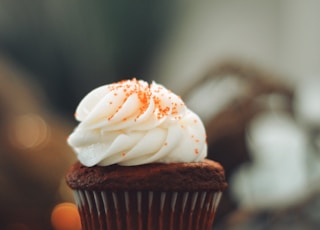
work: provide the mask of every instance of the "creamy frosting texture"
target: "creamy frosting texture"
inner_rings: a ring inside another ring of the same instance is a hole
[[[201,161],[206,157],[207,153],[206,135],[203,123],[197,115],[187,108],[183,101],[176,95],[161,85],[154,82],[151,84],[141,80],[132,79],[98,87],[85,96],[76,109],[75,118],[80,122],[68,139],[68,143],[75,151],[80,162],[84,165],[89,167],[96,165],[105,166],[115,164],[130,166],[152,163],[195,162]]]

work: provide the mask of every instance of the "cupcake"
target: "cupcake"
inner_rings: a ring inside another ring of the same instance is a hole
[[[83,229],[111,229],[116,230],[141,229],[174,229],[211,230],[214,218],[222,193],[227,186],[223,168],[219,163],[206,159],[207,153],[206,135],[203,123],[197,115],[187,108],[181,98],[155,82],[151,84],[141,80],[131,79],[99,87],[90,92],[80,103],[75,114],[76,119],[80,122],[68,139],[68,143],[74,150],[79,161],[72,165],[66,176],[66,182],[73,191],[80,215]]]

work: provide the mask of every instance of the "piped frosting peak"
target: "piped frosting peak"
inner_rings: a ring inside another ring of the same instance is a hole
[[[197,115],[187,108],[181,98],[163,86],[154,82],[150,84],[142,80],[133,79],[125,80],[119,82],[98,87],[90,92],[81,101],[76,110],[75,117],[80,123],[69,137],[68,142],[74,149],[80,162],[86,166],[100,165],[103,166],[114,164],[125,165],[138,165],[151,163],[196,162],[201,161],[205,158],[207,153],[206,136],[203,123]]]

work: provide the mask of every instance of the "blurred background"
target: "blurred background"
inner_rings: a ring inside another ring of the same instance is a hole
[[[73,117],[76,106],[83,96],[97,86],[132,77],[149,81],[155,80],[183,97],[189,107],[198,113],[204,121],[208,132],[209,157],[222,163],[225,168],[229,186],[218,209],[214,229],[316,229],[320,228],[320,98],[320,27],[320,1],[273,0],[265,1],[244,0],[180,1],[143,1],[138,4],[133,2],[95,0],[91,1],[33,0],[26,1],[10,0],[0,0],[0,225],[0,229],[67,229],[60,219],[71,213],[69,207],[62,210],[62,215],[51,215],[58,205],[73,203],[73,198],[64,181],[65,172],[75,159],[73,152],[66,144],[65,140],[76,124]]]

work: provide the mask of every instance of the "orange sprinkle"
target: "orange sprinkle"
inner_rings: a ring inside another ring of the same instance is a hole
[[[120,156],[125,157],[126,155],[126,153],[124,152],[120,154],[122,155]]]
[[[137,80],[135,77],[130,80],[123,80],[113,84],[109,85],[108,89],[112,91],[114,90],[121,90],[125,95],[123,103],[133,94],[137,95],[139,102],[139,112],[135,120],[139,118],[149,108],[150,100],[153,100],[155,107],[154,112],[153,110],[154,116],[158,119],[162,119],[163,117],[171,115],[174,119],[179,120],[182,118],[179,115],[179,108],[185,104],[182,102],[177,103],[173,101],[170,106],[167,106],[163,103],[161,98],[164,97],[169,98],[167,99],[172,100],[173,96],[170,90],[168,90],[161,86],[154,87],[154,85],[150,84],[146,84]],[[116,109],[115,113],[119,112],[123,104]],[[119,96],[117,92],[113,92],[114,96]],[[113,102],[109,102],[110,106]],[[113,117],[111,116],[109,120]]]
[[[194,152],[197,156],[199,154],[199,150],[196,148],[195,147]]]
[[[167,146],[169,144],[166,142],[165,141],[164,146]]]
[[[109,103],[110,105],[114,103],[112,102],[111,100]]]

